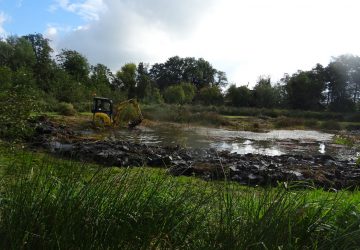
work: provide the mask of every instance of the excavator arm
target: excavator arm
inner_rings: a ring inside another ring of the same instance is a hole
[[[136,99],[129,99],[129,100],[119,103],[115,108],[115,113],[113,119],[113,125],[115,126],[119,126],[122,121],[122,116],[125,110],[129,108],[133,109],[132,119],[129,120],[128,125],[129,128],[133,128],[140,124],[142,122],[143,118],[141,110],[139,105]]]

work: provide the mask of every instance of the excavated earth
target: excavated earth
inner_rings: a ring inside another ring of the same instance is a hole
[[[80,138],[71,128],[55,123],[43,118],[36,122],[36,132],[31,141],[31,145],[37,148],[41,147],[53,153],[85,161],[92,161],[106,166],[131,167],[141,166],[164,167],[173,175],[197,176],[207,180],[220,180],[226,178],[247,185],[275,185],[280,182],[298,181],[319,187],[340,189],[345,188],[353,189],[360,186],[360,169],[353,160],[339,160],[327,155],[291,155],[271,156],[252,154],[241,155],[227,151],[217,151],[213,149],[189,149],[178,146],[167,146],[149,145],[125,141],[107,139],[103,140],[88,139]]]

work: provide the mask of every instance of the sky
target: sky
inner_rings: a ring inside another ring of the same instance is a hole
[[[357,28],[360,23],[360,1],[355,0],[204,0],[37,0],[0,0],[0,37],[41,33],[51,40],[52,45],[58,53],[62,49],[77,50],[88,58],[91,64],[101,63],[107,65],[112,71],[117,71],[126,63],[136,63],[143,62],[151,64],[164,61],[173,56],[203,58],[211,63],[214,68],[226,72],[229,82],[238,85],[254,86],[259,76],[270,76],[273,82],[277,81],[286,73],[292,74],[299,70],[309,70],[318,63],[327,65],[332,57],[347,54],[360,55],[360,33]]]

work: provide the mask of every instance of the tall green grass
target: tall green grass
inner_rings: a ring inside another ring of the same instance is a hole
[[[17,161],[2,160],[2,165],[6,167],[1,183],[0,210],[0,248],[5,249],[193,249],[357,249],[360,245],[360,227],[359,194],[347,192],[327,193],[320,190],[305,190],[294,187],[262,188],[246,188],[230,182],[206,182],[191,178],[182,178],[171,177],[164,171],[141,168],[127,169],[100,168],[54,159],[50,160],[27,154],[22,155],[16,154]]]

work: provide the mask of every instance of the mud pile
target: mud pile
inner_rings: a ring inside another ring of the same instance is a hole
[[[33,145],[44,147],[55,153],[65,156],[109,166],[128,167],[144,166],[157,167],[166,167],[171,174],[176,175],[197,176],[207,180],[222,179],[226,178],[247,185],[275,185],[279,182],[292,181],[308,181],[319,187],[332,188],[354,188],[360,185],[360,168],[356,167],[355,162],[347,160],[341,161],[326,155],[316,155],[312,156],[294,155],[268,156],[251,154],[241,155],[224,151],[219,152],[212,149],[194,150],[177,147],[152,146],[127,141],[111,140],[94,141],[90,140],[80,140],[70,128],[44,120],[37,125],[36,133],[33,139]]]

